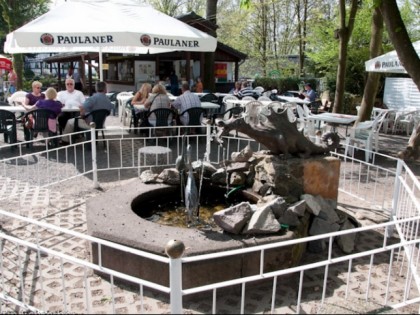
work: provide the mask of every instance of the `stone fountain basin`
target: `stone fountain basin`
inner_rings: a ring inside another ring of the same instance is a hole
[[[133,212],[133,203],[139,204],[144,200],[164,198],[177,192],[180,186],[161,184],[145,184],[136,178],[121,186],[113,188],[101,195],[92,198],[87,201],[87,226],[89,235],[120,244],[155,254],[167,257],[164,251],[165,247],[169,240],[181,240],[185,245],[184,257],[220,252],[298,238],[307,236],[309,221],[309,215],[305,216],[302,224],[294,231],[282,231],[276,234],[252,236],[248,235],[236,235],[214,231],[204,231],[191,228],[180,228],[163,225],[145,220]],[[216,282],[225,281],[247,276],[258,275],[260,271],[260,251],[257,252],[183,264],[183,288],[186,289]],[[169,287],[169,265],[105,246],[101,246],[102,254],[102,266],[121,272]],[[267,272],[298,265],[305,250],[305,245],[300,244],[279,249],[265,250],[264,271]],[[98,248],[96,244],[91,244],[92,262],[98,263]]]

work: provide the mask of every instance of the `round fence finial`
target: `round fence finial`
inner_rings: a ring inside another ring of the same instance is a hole
[[[90,122],[89,126],[92,128],[96,128],[96,126],[95,122]]]
[[[165,252],[170,258],[174,259],[179,258],[183,255],[185,248],[185,246],[183,242],[178,240],[169,240],[165,247]]]

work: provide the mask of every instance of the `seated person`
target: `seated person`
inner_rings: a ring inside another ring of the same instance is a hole
[[[152,90],[152,85],[149,83],[143,83],[141,87],[135,94],[131,101],[132,106],[133,105],[136,115],[139,119],[143,119],[144,117],[143,116],[146,111],[146,109],[144,105],[150,95],[150,94]]]
[[[203,84],[200,77],[197,77],[195,87],[195,92],[199,93],[203,93]]]
[[[242,97],[249,96],[254,97],[254,92],[252,88],[250,86],[248,81],[243,81],[241,86],[241,90],[239,91],[237,95],[240,98],[244,98]]]
[[[144,105],[145,108],[149,111],[151,111],[160,108],[170,108],[170,100],[165,87],[161,84],[157,83],[159,84],[154,85],[152,92],[147,100]],[[149,118],[149,123],[153,126],[157,125],[156,124],[156,118],[154,114],[150,114],[152,115]],[[171,118],[168,118],[168,126],[172,121],[173,117],[169,117]]]
[[[238,81],[236,81],[234,85],[234,89],[233,87],[229,92],[229,94],[231,94],[235,96],[238,96],[238,94],[241,88],[241,83]]]
[[[102,109],[106,109],[110,111],[114,108],[112,103],[106,95],[107,89],[106,83],[102,81],[96,83],[96,93],[85,101],[81,107],[80,105],[80,118],[78,122],[79,129],[90,129],[91,116],[86,117],[91,111]],[[64,135],[74,132],[75,121],[76,117],[68,120],[64,129],[63,132]],[[70,140],[68,136],[62,136],[62,144],[68,144]]]
[[[304,97],[304,100],[306,100],[310,102],[314,102],[316,98],[316,93],[311,87],[310,83],[306,83],[304,87],[305,91],[301,93]]]
[[[37,109],[48,109],[53,111],[56,115],[55,117],[51,117],[48,122],[49,130],[53,133],[57,133],[56,126],[56,118],[61,112],[63,106],[60,102],[55,100],[57,96],[57,92],[54,88],[50,87],[45,92],[46,99],[41,99],[33,105],[29,105],[25,104],[22,105],[25,109],[29,111]],[[25,125],[24,132],[25,136],[25,140],[29,140],[29,132],[28,128],[32,128],[34,122],[26,122]],[[29,115],[28,118],[31,119],[31,115]],[[33,135],[36,137],[36,134]]]
[[[147,100],[152,90],[152,87],[150,83],[143,83],[141,87],[135,94],[131,102],[131,103],[133,106],[138,105],[144,105],[144,104]]]
[[[84,94],[80,91],[75,89],[75,83],[73,79],[69,78],[65,80],[66,90],[59,91],[57,95],[57,100],[61,102],[64,106],[64,108],[80,108],[83,104],[85,100]],[[74,117],[74,113],[64,112],[59,115],[58,120],[60,131],[64,129],[68,120]]]
[[[26,94],[25,100],[24,104],[29,105],[35,105],[36,103],[37,102],[42,99],[45,99],[45,94],[41,92],[42,84],[41,82],[37,81],[33,81],[32,84],[32,92]]]
[[[177,99],[172,102],[172,107],[173,107],[178,110],[179,114],[183,112],[187,109],[194,107],[201,107],[201,102],[199,97],[195,94],[190,91],[189,85],[186,81],[182,85],[181,89],[182,91],[182,95],[178,96]],[[183,114],[185,115],[180,116],[180,122],[183,126],[188,124],[188,114]]]

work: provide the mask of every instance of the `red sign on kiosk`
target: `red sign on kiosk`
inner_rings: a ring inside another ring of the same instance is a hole
[[[214,75],[216,79],[216,82],[227,82],[227,64],[225,63],[215,63],[214,68]]]

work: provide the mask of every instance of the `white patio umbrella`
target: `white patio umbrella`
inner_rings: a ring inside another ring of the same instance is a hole
[[[372,72],[395,73],[407,73],[405,69],[401,63],[395,50],[390,52],[389,52],[380,56],[376,57],[365,62],[365,68],[367,72]],[[420,54],[420,41],[418,41],[413,43],[413,46],[419,56]]]
[[[4,51],[10,53],[79,52],[99,52],[100,79],[103,80],[102,73],[102,53],[106,52],[111,53],[150,54],[178,51],[195,51],[204,52],[215,51],[218,41],[213,37],[176,19],[154,9],[150,6],[131,3],[114,3],[107,1],[91,0],[87,2],[79,1],[66,2],[52,9],[48,12],[7,35]]]

